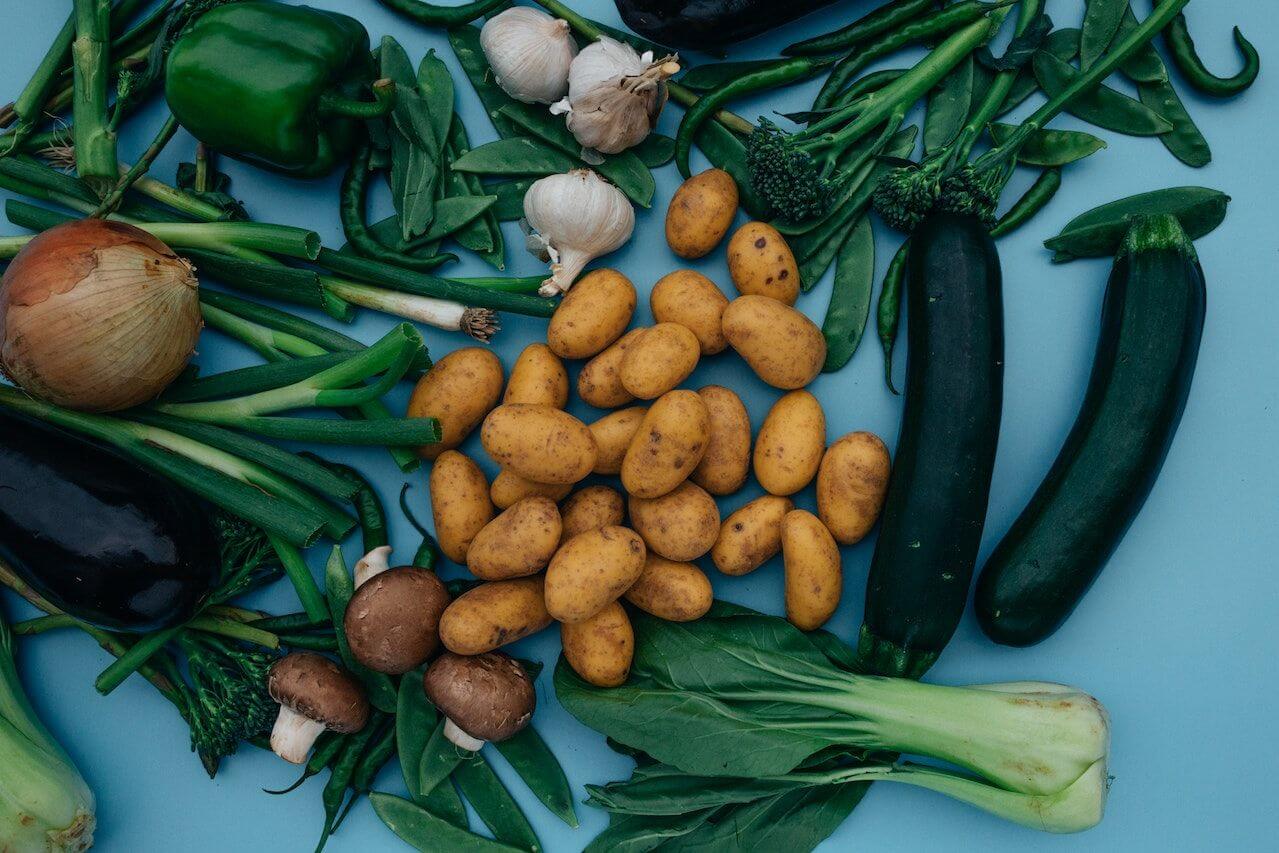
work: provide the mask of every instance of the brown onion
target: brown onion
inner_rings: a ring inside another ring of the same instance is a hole
[[[59,405],[85,411],[115,411],[154,399],[181,373],[193,353],[202,324],[196,279],[192,266],[154,236],[130,225],[95,218],[59,225],[35,237],[15,257],[0,282],[0,370],[28,393]]]

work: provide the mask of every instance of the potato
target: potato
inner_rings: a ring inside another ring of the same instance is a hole
[[[551,406],[555,408],[564,408],[569,399],[569,383],[567,373],[561,360],[545,344],[533,343],[524,349],[513,365],[502,402],[506,404],[521,403]]]
[[[700,343],[690,329],[677,323],[660,323],[645,330],[625,351],[619,369],[619,379],[627,392],[640,399],[654,399],[675,388],[694,371],[700,357]]]
[[[450,450],[440,455],[435,461],[430,472],[429,485],[436,538],[443,554],[454,563],[465,564],[467,552],[474,538],[491,520],[495,513],[489,497],[489,488],[484,473],[472,460],[459,452]]]
[[[440,641],[451,652],[462,655],[477,655],[496,649],[542,630],[553,621],[545,606],[544,597],[545,578],[538,576],[483,583],[459,596],[443,612],[439,625]]]
[[[794,305],[800,292],[800,281],[798,268],[794,255],[782,235],[772,226],[762,222],[748,222],[736,231],[730,240],[727,251],[730,276],[740,294],[752,294],[770,297],[789,305]]]
[[[500,405],[485,418],[481,431],[481,442],[491,458],[501,466],[526,479],[549,484],[569,484],[577,482],[589,475],[596,462],[597,450],[593,436],[585,424],[566,412],[549,407],[524,404]]]
[[[627,681],[635,650],[634,632],[624,608],[618,602],[612,602],[596,615],[580,623],[565,623],[561,625],[561,641],[564,658],[578,675],[589,684],[605,688],[619,686]]]
[[[419,448],[419,455],[428,460],[434,460],[444,452],[458,447],[497,404],[502,392],[503,372],[501,362],[491,351],[478,347],[468,347],[453,351],[437,361],[416,384],[406,411],[409,417],[438,419],[442,437],[440,442]]]
[[[620,472],[626,451],[638,430],[648,408],[638,406],[620,410],[604,416],[590,425],[590,429],[596,441],[598,450],[597,459],[593,473],[603,475],[615,475]]]
[[[557,502],[567,496],[574,484],[551,484],[535,482],[508,470],[502,469],[494,479],[490,487],[490,497],[493,504],[500,510],[504,510],[524,499],[535,496],[542,496]]]
[[[751,455],[751,426],[748,414],[738,395],[724,386],[708,385],[698,391],[708,410],[710,429],[710,435],[706,450],[690,479],[712,494],[721,496],[734,493],[743,485],[749,472]]]
[[[792,390],[806,386],[819,374],[826,359],[826,342],[819,327],[802,313],[766,296],[748,295],[734,299],[726,309],[723,318],[723,331],[729,343],[744,359],[761,380],[777,388]]]
[[[668,208],[665,227],[667,242],[674,253],[685,258],[700,258],[710,253],[721,241],[731,225],[738,206],[738,191],[736,183],[728,172],[713,167],[683,182],[674,195]]]
[[[726,349],[728,345],[722,331],[722,314],[730,301],[708,277],[691,270],[677,270],[661,278],[654,286],[650,296],[650,307],[655,321],[659,323],[673,322],[685,326],[697,336],[702,356],[716,354]]]
[[[803,510],[794,510],[786,514],[782,524],[782,543],[785,579],[785,599],[787,619],[798,628],[807,631],[815,630],[827,622],[839,605],[842,589],[842,576],[840,556],[835,540],[817,516]]]
[[[619,339],[629,324],[637,302],[636,288],[626,276],[613,269],[597,269],[582,276],[565,295],[548,323],[547,339],[550,350],[561,358],[582,359],[597,355]]]
[[[818,515],[839,544],[849,545],[858,542],[870,532],[879,517],[886,496],[891,464],[888,449],[881,439],[869,432],[852,432],[834,442],[826,452],[818,470],[816,489]]]
[[[545,568],[558,548],[561,537],[562,525],[560,513],[554,501],[546,497],[534,496],[520,501],[496,517],[476,535],[467,552],[467,568],[477,577],[483,580],[496,581],[533,575]]]
[[[557,620],[568,623],[582,622],[594,616],[617,599],[632,585],[642,572],[646,555],[645,543],[636,532],[621,526],[609,526],[581,534],[567,541],[553,557],[546,573],[545,599],[547,611]]]
[[[564,502],[560,510],[562,522],[562,531],[560,541],[564,542],[579,534],[609,526],[619,526],[623,524],[625,510],[623,497],[618,491],[606,486],[597,485],[587,487],[572,495]]]
[[[793,502],[787,497],[767,495],[755,499],[732,513],[724,522],[711,552],[712,561],[722,573],[733,576],[741,576],[754,571],[777,554],[781,548],[781,530],[783,518],[793,509]]]
[[[783,395],[771,408],[756,438],[753,457],[754,472],[759,483],[769,493],[777,495],[793,495],[806,487],[816,474],[825,450],[825,417],[819,401],[810,392],[799,390]]]
[[[676,390],[663,395],[649,408],[624,457],[620,474],[624,489],[631,495],[645,499],[656,498],[668,493],[684,482],[700,462],[709,441],[709,416],[706,405],[697,393],[686,390]]]
[[[620,367],[626,351],[644,333],[645,329],[634,329],[626,334],[618,341],[588,362],[579,373],[577,387],[579,397],[589,405],[599,408],[612,408],[632,402],[635,398],[622,385],[620,377]]]
[[[684,482],[671,492],[658,498],[646,499],[631,496],[628,503],[631,524],[644,540],[649,551],[672,560],[691,561],[705,555],[714,545],[719,534],[720,516],[714,498],[694,483]]]
[[[624,596],[631,604],[652,615],[669,621],[684,622],[698,619],[709,611],[714,599],[711,582],[704,572],[693,563],[672,561],[650,552],[640,577]]]

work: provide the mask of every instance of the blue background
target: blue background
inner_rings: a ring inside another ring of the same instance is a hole
[[[1104,824],[1084,836],[1053,838],[1006,824],[931,793],[878,785],[823,849],[962,850],[984,847],[1005,850],[1244,850],[1273,845],[1279,741],[1275,736],[1274,612],[1279,599],[1279,449],[1276,440],[1279,364],[1274,344],[1279,322],[1274,271],[1279,240],[1279,174],[1273,148],[1279,77],[1272,66],[1246,96],[1224,103],[1186,95],[1214,147],[1215,162],[1198,172],[1179,165],[1158,143],[1101,132],[1111,147],[1066,171],[1064,190],[1029,227],[1002,242],[1007,320],[1006,401],[984,553],[992,547],[1033,492],[1075,418],[1091,363],[1107,261],[1052,266],[1040,243],[1081,210],[1124,195],[1182,183],[1222,188],[1234,197],[1227,224],[1198,245],[1210,287],[1207,329],[1189,406],[1161,479],[1109,567],[1068,624],[1047,642],[1026,651],[996,647],[983,637],[969,614],[929,679],[947,684],[1037,678],[1076,684],[1098,695],[1113,715],[1113,787]],[[248,747],[210,782],[188,750],[187,731],[170,706],[137,677],[104,699],[91,686],[108,659],[86,636],[65,632],[22,643],[21,666],[38,708],[83,769],[99,797],[99,849],[113,851],[311,850],[321,826],[320,779],[284,799],[259,793],[292,780],[294,768]],[[848,368],[813,384],[827,411],[830,440],[853,429],[872,430],[894,443],[901,405],[883,386],[881,358],[872,332]],[[337,181],[291,182],[223,160],[255,219],[308,226],[338,246]],[[1229,25],[1239,23],[1271,63],[1279,62],[1279,25],[1274,2],[1199,0],[1188,9],[1200,46],[1214,68],[1234,73]],[[63,19],[70,2],[0,3],[0,88],[5,99],[17,94]],[[561,758],[575,788],[625,776],[630,765],[557,707],[548,677],[542,677],[536,723]],[[495,137],[441,34],[396,17],[372,0],[310,0],[360,17],[374,38],[393,33],[415,60],[435,47],[456,75],[459,107],[476,144]],[[661,217],[679,176],[668,166],[659,172],[655,207],[639,213],[635,239],[608,259],[646,293],[657,278],[681,265],[664,244]],[[740,390],[757,424],[775,396],[731,353],[704,362],[688,384],[722,383]],[[789,41],[840,26],[872,4],[847,1],[734,51],[734,58],[767,57]],[[570,831],[512,784],[548,851],[577,850],[606,824],[602,814],[581,806],[582,828]],[[781,566],[775,561],[746,578],[713,577],[718,595],[772,612],[781,610]],[[865,573],[874,542],[844,550],[846,598],[829,628],[850,638],[860,621]],[[362,803],[329,846],[333,852],[406,849]],[[391,499],[406,479],[381,451],[342,451]],[[495,348],[508,368],[521,347],[544,336],[544,322],[506,317]],[[198,360],[208,373],[253,361],[247,353],[211,332],[203,338]],[[734,106],[746,116],[810,104],[813,84]],[[135,157],[162,119],[155,108],[128,124],[121,157]],[[514,647],[523,656],[554,662],[559,636],[551,629]],[[179,159],[192,159],[192,140],[180,134],[156,167],[169,180]],[[509,269],[521,275],[539,270],[508,225]],[[351,331],[366,341],[376,338],[393,320],[365,311]],[[1083,2],[1048,0],[1058,26],[1077,26]],[[418,540],[394,511],[392,541],[406,560]],[[816,319],[825,312],[830,276],[799,302]],[[611,23],[619,19],[608,0],[572,0],[574,7]],[[695,266],[730,289],[721,251]],[[426,337],[436,357],[467,341],[428,329]],[[408,476],[416,509],[427,518],[425,472]],[[260,603],[279,612],[296,609],[284,583]],[[900,236],[879,228],[882,272]],[[728,512],[757,495],[753,485],[723,503]],[[449,272],[484,274],[483,263],[469,257]],[[400,791],[399,770],[392,765],[379,787]],[[670,108],[660,128],[673,134],[681,110]],[[1026,174],[1006,194],[1010,200],[1030,179]],[[651,321],[644,298],[635,322]],[[27,614],[8,597],[10,615]],[[323,548],[309,555],[318,570]],[[1057,126],[1083,127],[1067,116]],[[463,449],[483,456],[475,440]],[[812,507],[811,489],[798,502]]]

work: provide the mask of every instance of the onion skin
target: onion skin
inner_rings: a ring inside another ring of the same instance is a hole
[[[67,408],[94,412],[115,411],[153,400],[181,373],[194,351],[202,325],[198,299],[198,283],[192,267],[158,239],[131,225],[92,218],[57,226],[33,238],[13,260],[0,283],[0,371],[30,394]]]

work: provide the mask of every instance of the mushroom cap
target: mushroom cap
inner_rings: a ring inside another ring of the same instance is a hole
[[[370,714],[370,707],[360,683],[346,671],[324,656],[308,652],[294,652],[279,660],[272,666],[268,683],[269,695],[278,703],[307,718],[324,724],[327,729],[341,733],[350,733],[364,729]]]
[[[374,576],[359,586],[350,600],[344,616],[344,629],[352,655],[363,665],[373,670],[392,675],[400,675],[419,666],[430,658],[439,647],[439,623],[441,615],[451,599],[444,585],[433,572],[412,566],[393,568]]]
[[[536,696],[532,680],[518,662],[505,654],[493,652],[472,656],[463,656],[447,652],[431,664],[424,678],[425,691],[430,700],[461,730],[478,740],[498,742],[508,739],[528,725],[536,706]]]

